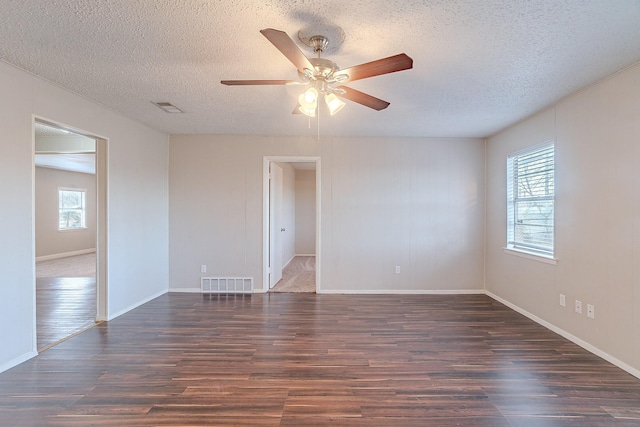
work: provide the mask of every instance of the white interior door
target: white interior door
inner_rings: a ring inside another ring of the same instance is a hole
[[[282,203],[283,191],[282,168],[271,161],[270,166],[269,195],[269,268],[270,273],[269,280],[269,289],[273,288],[282,277]]]

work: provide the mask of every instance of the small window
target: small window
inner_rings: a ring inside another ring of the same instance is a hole
[[[545,143],[507,157],[507,247],[513,249],[552,258],[554,254],[554,147],[553,143]]]
[[[61,188],[59,190],[59,230],[67,230],[82,229],[86,228],[86,206],[85,202],[86,196],[86,190]]]

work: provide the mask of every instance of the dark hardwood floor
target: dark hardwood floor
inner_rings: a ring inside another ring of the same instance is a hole
[[[201,425],[274,426],[328,425],[362,426],[640,426],[640,380],[485,296],[371,295],[327,295],[283,293],[228,296],[205,296],[190,294],[166,294],[110,322],[100,324],[48,350],[33,359],[0,374],[0,424],[10,426],[196,426]]]
[[[95,324],[96,312],[96,277],[46,277],[36,279],[36,311],[37,347],[40,351],[78,332]]]

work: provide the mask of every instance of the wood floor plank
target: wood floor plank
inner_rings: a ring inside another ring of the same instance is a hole
[[[37,344],[39,351],[87,328],[95,326],[96,310],[96,277],[44,277],[36,279],[36,304]]]
[[[640,380],[483,295],[327,295],[283,293],[229,296],[221,295],[166,294],[110,322],[99,325],[41,353],[38,357],[0,374],[0,425],[100,426],[129,425],[185,426],[223,425],[266,426],[337,425],[344,426],[640,426]]]

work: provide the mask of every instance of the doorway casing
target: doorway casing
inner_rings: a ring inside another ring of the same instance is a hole
[[[270,164],[273,162],[286,163],[315,163],[316,189],[315,249],[316,263],[315,271],[316,293],[321,293],[321,236],[321,158],[317,156],[263,156],[263,269],[262,288],[259,292],[268,292],[269,288],[269,233],[270,229],[269,218],[269,180]]]
[[[108,142],[107,138],[42,117],[33,115],[32,120],[32,229],[32,256],[34,268],[33,277],[33,348],[37,353],[36,290],[35,260],[36,258],[35,209],[35,123],[38,122],[53,127],[66,130],[72,133],[95,139],[96,193],[96,219],[97,227],[96,234],[96,313],[95,318],[96,322],[108,320],[108,302],[107,265],[108,261],[107,244],[108,205],[107,201],[108,187]]]

